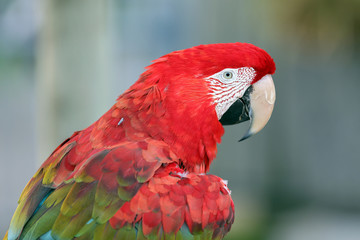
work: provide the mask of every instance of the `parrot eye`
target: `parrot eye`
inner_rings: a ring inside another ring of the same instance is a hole
[[[217,79],[226,84],[234,82],[237,78],[238,69],[232,69],[228,68],[226,69],[221,70],[223,71],[218,72],[213,75],[208,77],[207,79]]]
[[[232,82],[230,81],[234,80],[234,76],[235,76],[234,72],[230,70],[228,70],[224,71],[221,75],[221,79],[226,83],[227,82]]]
[[[228,71],[223,73],[223,77],[224,79],[228,79],[228,80],[232,78],[233,77],[233,73]]]

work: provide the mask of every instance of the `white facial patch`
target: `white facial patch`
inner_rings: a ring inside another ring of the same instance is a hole
[[[223,70],[213,75],[206,78],[208,82],[215,105],[215,109],[219,120],[223,115],[230,107],[236,100],[242,97],[246,90],[251,84],[252,80],[255,78],[256,74],[255,70],[250,67],[244,67],[242,68],[236,68],[238,69],[228,68]]]

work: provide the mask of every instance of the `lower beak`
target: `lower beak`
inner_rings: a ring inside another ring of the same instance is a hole
[[[227,111],[222,117],[219,121],[224,125],[230,125],[250,120],[250,127],[246,134],[238,141],[244,140],[248,138],[263,129],[269,120],[271,116],[274,106],[276,96],[275,95],[275,87],[271,75],[266,75],[247,89],[242,98],[238,99]]]

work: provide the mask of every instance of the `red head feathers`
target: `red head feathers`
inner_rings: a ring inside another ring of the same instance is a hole
[[[172,52],[154,61],[140,77],[138,81],[119,97],[117,102],[108,113],[103,116],[99,121],[111,122],[114,127],[101,133],[103,141],[99,144],[111,145],[124,140],[131,141],[149,137],[162,140],[171,146],[184,168],[191,171],[207,171],[211,161],[215,158],[217,150],[216,144],[220,143],[224,130],[215,108],[214,97],[211,93],[207,78],[225,69],[232,69],[251,68],[255,71],[251,79],[247,79],[249,86],[268,74],[274,74],[275,66],[273,59],[263,50],[251,44],[245,43],[223,43],[221,44],[201,45],[188,49]]]

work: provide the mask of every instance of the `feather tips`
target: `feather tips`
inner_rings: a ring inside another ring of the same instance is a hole
[[[119,234],[114,230],[121,228],[114,228],[109,224],[109,220],[124,204],[132,199],[144,182],[149,181],[159,167],[172,161],[176,161],[175,155],[169,151],[167,144],[149,139],[141,142],[129,142],[121,144],[111,149],[98,152],[82,163],[81,167],[75,167],[73,173],[63,175],[62,183],[58,183],[52,188],[50,183],[58,176],[56,171],[63,171],[62,165],[71,150],[77,147],[76,142],[68,143],[59,149],[61,153],[52,154],[53,162],[43,166],[29,183],[20,199],[20,204],[14,218],[9,239],[14,239],[22,233],[21,237],[25,239],[33,239],[48,233],[56,239],[71,239],[76,236],[86,239],[90,230],[96,234],[91,237],[97,236],[101,239],[100,228],[110,228],[115,231],[107,230],[108,234],[105,236]],[[144,230],[148,234],[148,228],[155,234],[159,233],[153,231],[154,225],[145,219],[153,219],[154,215],[145,214]],[[126,234],[134,235],[132,227]],[[129,221],[130,222],[135,219],[134,215]],[[161,212],[157,218],[161,220]],[[155,200],[148,202],[153,205]],[[51,186],[43,186],[44,183]],[[130,225],[121,225],[125,227]]]
[[[140,77],[138,81],[119,97],[115,105],[97,121],[83,131],[76,132],[53,152],[25,188],[21,196],[6,238],[11,240],[40,238],[49,239],[111,239],[156,239],[160,237],[168,239],[221,239],[229,230],[233,221],[234,207],[227,188],[221,179],[215,176],[197,174],[207,172],[211,163],[214,158],[224,130],[217,117],[205,78],[225,68],[253,67],[257,74],[254,82],[266,74],[274,74],[275,65],[271,57],[263,50],[247,43],[229,43],[225,44],[204,45],[171,53],[156,60]]]
[[[172,237],[183,234],[181,230],[185,225],[191,236],[208,236],[203,239],[212,239],[218,237],[222,238],[230,229],[233,219],[233,213],[234,209],[232,201],[227,191],[221,191],[222,188],[226,187],[222,179],[212,175],[200,175],[191,173],[183,177],[181,176],[184,172],[175,165],[171,164],[164,169],[159,169],[151,180],[144,184],[133,198],[127,203],[110,219],[110,223],[115,229],[141,222],[142,226],[142,232],[146,238],[151,238],[151,236],[157,236],[162,232],[171,239]],[[215,228],[220,230],[215,232]]]

